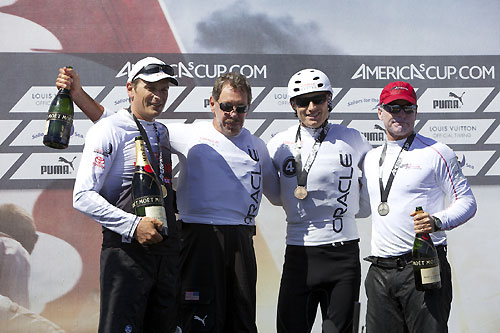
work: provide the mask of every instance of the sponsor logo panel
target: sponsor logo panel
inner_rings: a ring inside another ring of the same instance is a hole
[[[195,87],[182,101],[175,110],[174,112],[211,112],[209,101],[209,96],[211,96],[212,87]]]
[[[429,112],[475,112],[484,101],[488,95],[492,92],[494,88],[489,87],[487,88],[430,88],[426,90],[418,100],[418,111],[422,113]]]
[[[455,151],[460,166],[464,175],[467,176],[476,176],[478,172],[482,169],[485,164],[491,157],[494,153],[494,151]]]
[[[266,79],[268,75],[267,64],[230,64],[198,63],[194,61],[182,62],[170,63],[176,74],[175,78],[204,79],[211,79],[213,80],[222,74],[230,72],[238,72],[250,79]],[[122,67],[120,71],[116,74],[116,78],[126,77],[131,69],[132,65],[130,61],[127,61]]]
[[[500,129],[495,129],[485,143],[477,142],[497,119],[493,112],[500,112],[500,94],[491,97],[493,91],[498,91],[495,74],[495,64],[488,64],[490,58],[485,57],[484,65],[476,64],[476,57],[460,57],[456,66],[447,66],[445,57],[433,57],[439,65],[421,63],[419,57],[390,57],[391,66],[385,66],[386,57],[372,57],[353,64],[353,57],[331,57],[333,62],[327,62],[325,70],[336,78],[335,82],[345,88],[335,88],[333,94],[346,93],[335,106],[333,112],[340,113],[333,122],[342,122],[359,130],[376,147],[383,142],[383,132],[374,125],[382,126],[375,114],[381,87],[391,80],[407,80],[425,90],[419,100],[419,113],[428,113],[418,117],[424,121],[421,133],[450,145],[465,144],[470,146],[460,148],[482,152],[498,150],[496,145],[500,144]],[[219,55],[173,55],[169,55],[182,87],[171,87],[167,107],[180,104],[174,111],[176,119],[166,119],[166,112],[159,121],[165,123],[192,121],[197,118],[201,121],[211,121],[210,108],[208,104],[214,78],[224,72],[237,71],[248,77],[254,86],[253,96],[262,101],[253,105],[254,119],[247,119],[245,125],[252,133],[261,133],[260,137],[267,142],[273,134],[299,124],[289,105],[286,87],[278,86],[289,79],[289,75],[299,69],[292,64],[314,60],[315,56],[295,56],[294,61],[284,67],[281,58],[272,55],[255,57],[238,56],[226,57],[230,62],[225,63]],[[42,134],[47,110],[57,91],[51,80],[45,80],[17,88],[13,97],[5,99],[8,109],[15,105],[10,111],[9,119],[0,120],[0,141],[9,140],[10,146],[4,148],[28,158],[15,175],[19,179],[49,179],[47,175],[37,175],[41,171],[32,165],[37,154],[30,155],[36,146],[48,155],[59,154],[68,161],[64,154],[69,154],[43,147]],[[126,55],[110,55],[109,63],[121,58],[122,69],[106,67],[102,61],[82,64],[72,58],[75,67],[87,68],[86,72],[97,71],[108,74],[108,81],[90,77],[90,85],[84,88],[95,99],[107,86],[110,92],[101,102],[108,109],[115,110],[129,105],[125,89],[119,82],[123,81],[131,67]],[[85,133],[92,124],[80,114],[74,124],[74,131],[70,144],[76,146],[83,145]],[[6,186],[20,183],[22,187],[39,186],[44,182],[11,182],[4,178]],[[67,63],[67,55],[54,55],[58,63]],[[484,111],[490,114],[483,114],[479,108],[487,99],[491,101]],[[28,60],[35,59],[39,55],[16,55],[16,59],[20,56]],[[462,120],[464,112],[475,113],[470,120]],[[444,120],[431,119],[433,113],[442,113],[435,118],[447,116]],[[187,89],[192,90],[183,101],[178,101]],[[484,183],[489,179],[484,177],[476,177],[475,182]],[[31,178],[23,175],[21,169],[34,174]],[[469,167],[468,174],[477,176],[475,169]],[[57,160],[46,165],[65,165]],[[57,174],[54,179],[59,179],[68,175]],[[41,77],[49,77],[48,68],[46,73],[41,73]],[[261,96],[264,89],[270,92],[265,96]],[[18,127],[23,120],[27,126]],[[350,86],[360,86],[363,88],[350,88]],[[440,88],[449,85],[453,88]],[[456,88],[457,84],[466,86]],[[437,126],[446,126],[439,130]]]
[[[376,110],[379,100],[381,89],[379,88],[351,88],[341,100],[334,106],[333,112],[348,112],[371,113],[376,112]]]
[[[0,178],[2,178],[5,174],[11,167],[22,155],[22,153],[2,153],[0,156],[2,163],[0,163]]]
[[[4,141],[14,130],[21,122],[21,120],[0,120],[0,143],[1,145]]]
[[[414,63],[396,66],[378,65],[369,65],[362,63],[356,70],[350,80],[401,80],[405,81],[418,79],[423,80],[449,80],[453,79],[470,80],[476,80],[495,79],[495,65],[465,65],[461,66],[447,65],[412,64]]]
[[[64,153],[33,153],[25,162],[14,174],[11,178],[13,180],[20,180],[43,179],[51,180],[66,179],[76,179],[77,169],[81,157],[81,153]]]
[[[354,128],[364,135],[365,137],[372,146],[379,146],[383,144],[385,140],[385,132],[383,122],[379,120],[354,120],[349,123],[348,127]]]
[[[500,176],[500,159],[497,159],[493,166],[490,168],[486,174],[486,176]],[[495,185],[490,183],[489,185]]]
[[[247,64],[233,64],[229,65],[225,64],[214,64],[198,63],[191,61],[186,63],[182,62],[171,64],[177,74],[177,77],[181,78],[185,77],[192,78],[206,79],[204,78],[214,79],[222,74],[230,72],[239,72],[249,78],[257,79],[258,78],[267,78],[267,65]]]
[[[500,126],[497,126],[497,128],[495,130],[485,142],[487,144],[500,144]]]
[[[32,120],[26,127],[22,129],[21,133],[13,140],[10,146],[43,146],[43,141],[44,131],[46,120]],[[93,123],[89,120],[74,120],[69,145],[74,146],[83,145],[84,143],[85,135],[92,125]]]
[[[57,93],[57,89],[54,84],[54,86],[34,86],[30,87],[26,93],[24,94],[10,111],[10,112],[31,113],[41,112],[46,113],[48,110],[53,99]],[[104,88],[104,86],[88,86],[83,89],[94,99]],[[75,103],[74,108],[74,112],[82,112]]]
[[[485,112],[500,112],[500,93],[498,93],[488,106],[486,108],[484,111]]]
[[[423,135],[429,137],[446,144],[476,144],[479,139],[492,124],[494,120],[492,119],[461,119],[459,120],[428,120],[419,132]]]
[[[287,87],[273,87],[270,93],[254,108],[252,112],[290,112],[291,108],[288,97],[287,92]]]
[[[262,133],[260,137],[263,141],[267,143],[273,136],[280,132],[287,130],[289,127],[294,126],[298,126],[298,123],[299,124],[297,119],[276,119],[270,124],[266,130]]]

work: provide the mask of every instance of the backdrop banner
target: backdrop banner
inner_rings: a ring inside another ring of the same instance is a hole
[[[92,123],[75,104],[75,118],[69,147],[63,151],[44,147],[42,140],[48,108],[56,93],[55,81],[60,67],[72,65],[79,74],[85,90],[108,109],[115,110],[129,106],[125,86],[130,65],[148,55],[156,56],[174,67],[180,85],[170,87],[166,109],[159,118],[162,123],[208,121],[212,119],[209,103],[213,81],[222,73],[236,71],[248,77],[252,87],[253,101],[245,126],[266,142],[276,133],[298,123],[290,106],[287,94],[287,83],[292,74],[304,68],[319,68],[332,79],[334,94],[330,121],[360,130],[375,148],[385,141],[383,126],[376,113],[381,90],[388,82],[399,80],[410,82],[417,89],[418,101],[417,132],[449,145],[454,150],[478,200],[479,211],[473,221],[449,234],[450,261],[454,271],[454,301],[449,326],[451,331],[494,331],[496,314],[495,310],[500,304],[498,287],[500,280],[498,269],[494,264],[499,227],[491,223],[500,184],[500,84],[496,70],[500,65],[500,56],[324,56],[300,55],[253,55],[241,54],[117,53],[0,53],[0,69],[4,79],[0,83],[3,95],[0,101],[0,203],[14,203],[32,214],[40,237],[31,257],[30,298],[31,309],[72,332],[96,332],[99,307],[99,254],[101,243],[101,229],[99,225],[74,209],[72,205],[72,189],[79,165],[85,137]],[[259,331],[274,332],[277,297],[285,244],[285,217],[282,208],[272,206],[264,198],[257,222],[255,245],[258,263],[257,310]],[[371,227],[369,218],[358,221],[361,256],[369,255]],[[361,311],[360,328],[364,323],[365,299],[363,285],[360,293]],[[367,264],[362,262],[362,279],[366,276]],[[320,332],[318,319],[314,332]]]

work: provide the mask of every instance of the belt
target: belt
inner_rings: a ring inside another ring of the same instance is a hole
[[[370,256],[363,258],[366,261],[368,261],[377,266],[384,268],[398,268],[402,269],[407,265],[412,263],[412,252],[409,252],[402,255],[398,256],[384,258],[382,257]],[[445,251],[443,252],[446,253],[447,249],[446,245],[440,245],[436,247],[437,252]]]
[[[336,242],[326,244],[318,245],[318,247],[338,247],[346,245],[358,243],[361,240],[357,239],[353,239],[355,240],[351,240]]]

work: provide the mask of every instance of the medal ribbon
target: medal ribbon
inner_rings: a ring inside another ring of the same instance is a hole
[[[160,179],[159,184],[164,184],[164,173],[163,156],[161,147],[159,134],[155,122],[153,125],[156,134],[158,146],[159,156],[159,160],[157,160],[153,150],[146,132],[144,128],[133,113],[131,111],[130,107],[128,109],[137,125],[138,129],[146,144],[147,148],[150,153],[150,157],[153,161],[152,162],[152,166],[155,176]]]
[[[412,133],[407,139],[404,144],[399,153],[390,174],[385,189],[382,180],[382,167],[385,159],[387,148],[387,140],[384,144],[383,150],[380,157],[379,162],[379,180],[380,190],[381,202],[386,202],[395,176],[401,164],[400,156],[403,151],[408,151],[417,133]]]
[[[301,125],[299,125],[296,136],[295,145],[294,155],[296,166],[297,182],[298,186],[306,186],[308,174],[313,163],[319,150],[321,144],[325,139],[330,127],[327,122],[325,122],[319,135],[316,139],[305,165],[302,170],[302,162],[301,155],[300,151],[302,147],[301,136]]]

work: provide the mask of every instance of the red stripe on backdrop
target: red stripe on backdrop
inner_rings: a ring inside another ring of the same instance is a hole
[[[168,22],[158,0],[39,0],[35,1],[27,0],[19,0],[12,5],[0,8],[1,12],[15,15],[37,23],[55,35],[62,45],[62,50],[56,52],[71,53],[181,53],[180,49]]]

